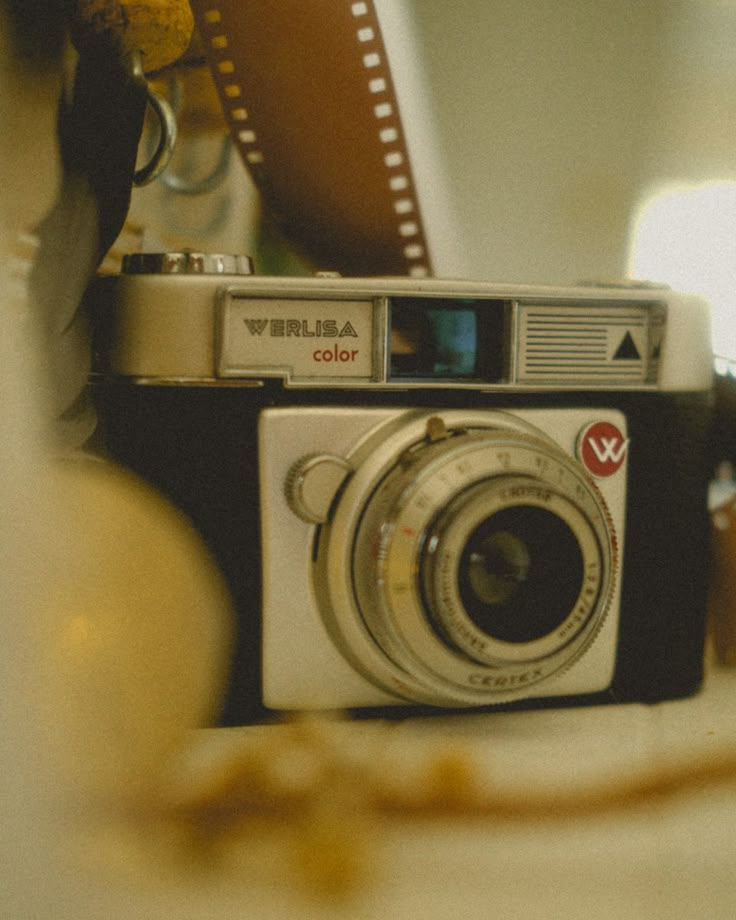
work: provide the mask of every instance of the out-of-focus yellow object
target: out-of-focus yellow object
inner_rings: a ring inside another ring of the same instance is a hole
[[[117,42],[123,55],[141,51],[144,72],[153,72],[168,66],[180,58],[186,50],[191,40],[194,26],[193,16],[188,0],[76,0],[76,11],[72,31],[74,42],[79,49],[100,34],[106,33]]]
[[[82,795],[99,796],[102,801],[128,800],[138,805],[155,798],[163,787],[170,759],[188,743],[190,730],[211,720],[223,693],[233,619],[224,582],[189,522],[152,490],[127,473],[102,461],[83,460],[57,462],[50,473],[55,516],[60,523],[57,544],[57,576],[51,579],[37,620],[46,632],[41,642],[49,658],[37,666],[49,678],[44,694],[48,708],[50,755],[58,760],[63,783]]]

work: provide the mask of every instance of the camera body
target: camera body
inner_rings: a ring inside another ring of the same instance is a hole
[[[90,292],[96,358],[93,384],[108,452],[166,493],[198,526],[228,580],[238,613],[237,641],[224,723],[249,723],[274,710],[353,709],[380,714],[667,699],[692,694],[702,681],[707,561],[707,506],[712,368],[708,308],[699,299],[648,286],[553,288],[426,279],[258,278],[241,259],[177,254],[128,257],[123,275],[97,281]]]

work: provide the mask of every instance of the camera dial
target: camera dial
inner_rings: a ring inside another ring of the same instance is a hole
[[[128,275],[235,275],[244,276],[254,274],[253,260],[245,254],[225,254],[198,252],[193,250],[183,250],[178,252],[137,252],[126,254],[122,261],[122,273]]]
[[[579,464],[543,433],[504,412],[471,413],[451,410],[435,415],[414,411],[376,431],[345,461],[354,472],[345,481],[319,537],[315,578],[323,616],[334,639],[354,666],[375,684],[412,701],[446,706],[479,705],[533,695],[533,686],[567,670],[591,646],[605,619],[614,591],[617,548],[612,521],[601,493]]]

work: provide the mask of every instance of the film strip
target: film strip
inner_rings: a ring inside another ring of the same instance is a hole
[[[349,275],[408,275],[422,278],[433,271],[394,85],[376,8],[371,0],[277,0],[193,0],[192,9],[230,130],[244,162],[261,193],[265,207],[283,234],[319,268]]]

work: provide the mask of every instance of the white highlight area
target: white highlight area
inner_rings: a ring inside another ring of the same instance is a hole
[[[647,199],[639,209],[633,224],[628,276],[666,283],[676,290],[700,294],[709,300],[712,310],[713,351],[717,355],[736,363],[736,182],[723,181],[694,185],[676,185],[664,187]]]

